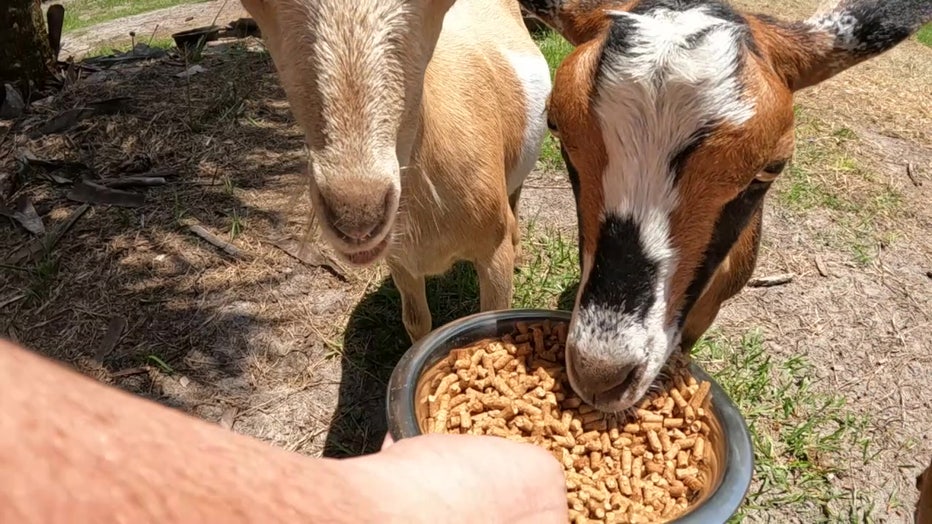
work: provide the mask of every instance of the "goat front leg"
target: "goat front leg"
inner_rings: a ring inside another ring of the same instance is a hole
[[[430,332],[432,325],[432,319],[427,300],[425,279],[423,275],[415,276],[406,268],[399,264],[390,264],[390,270],[393,281],[401,296],[402,308],[402,317],[404,325],[413,344]]]
[[[509,204],[515,226],[511,228],[511,233],[514,255],[513,257],[514,265],[523,265],[523,252],[521,244],[521,237],[520,230],[517,226],[518,222],[518,205],[522,189],[522,186],[519,186],[512,195],[509,196]]]
[[[514,237],[516,226],[513,220],[509,220],[510,226],[508,231],[497,248],[487,260],[479,260],[475,263],[479,281],[480,295],[480,310],[484,311],[510,309],[513,298],[513,277],[515,258]]]

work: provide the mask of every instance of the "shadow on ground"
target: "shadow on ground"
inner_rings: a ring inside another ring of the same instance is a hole
[[[159,170],[168,183],[145,190],[145,204],[134,208],[93,205],[57,243],[29,261],[5,264],[0,270],[0,336],[10,337],[44,355],[62,361],[95,378],[174,407],[195,411],[206,405],[248,396],[259,380],[284,373],[265,365],[273,336],[294,329],[293,317],[269,308],[269,291],[301,281],[322,280],[315,269],[300,266],[260,241],[290,222],[288,202],[303,169],[302,134],[295,126],[267,55],[239,44],[218,46],[200,62],[207,72],[183,80],[175,76],[188,65],[170,58],[138,62],[99,71],[96,79],[82,80],[53,95],[45,105],[34,106],[3,135],[0,149],[14,151],[10,156],[0,155],[0,171],[19,172],[18,185],[8,201],[28,198],[50,231],[81,205],[67,197],[71,183],[86,178],[96,182]],[[57,134],[29,135],[38,125],[58,115],[101,99],[129,100],[120,112],[90,117]],[[0,251],[2,259],[35,238],[10,221],[0,218]],[[193,219],[249,256],[242,260],[233,259],[193,234],[186,225]],[[35,161],[22,171],[13,160],[26,152],[39,159],[64,165],[56,170]],[[107,326],[124,323],[117,340],[105,344]],[[187,377],[175,393],[166,393],[181,376]],[[257,379],[255,361],[259,360],[265,375]],[[281,349],[275,364],[288,354]]]
[[[342,351],[342,372],[338,402],[324,448],[324,457],[345,457],[371,453],[379,449],[387,430],[385,407],[387,382],[395,365],[411,344],[401,321],[400,295],[390,278],[386,278],[378,288],[364,297],[351,313],[344,335]],[[468,263],[459,263],[445,275],[428,279],[427,284],[428,299],[435,328],[479,310],[478,283],[474,268]]]
[[[387,430],[385,408],[387,383],[394,367],[411,344],[401,322],[400,294],[388,277],[376,290],[368,294],[354,309],[347,325],[343,342],[342,371],[338,402],[324,448],[324,456],[336,458],[373,453],[380,448]],[[429,279],[427,283],[428,299],[433,317],[433,328],[479,311],[478,283],[474,269],[470,264],[460,263],[443,276]],[[558,299],[559,309],[571,309],[575,298],[576,284],[565,289]]]

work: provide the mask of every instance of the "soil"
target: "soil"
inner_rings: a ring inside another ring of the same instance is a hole
[[[184,30],[207,26],[214,24],[223,26],[237,19],[249,16],[238,0],[212,0],[193,4],[184,4],[117,19],[79,29],[63,36],[60,59],[65,60],[71,57],[78,61],[92,50],[99,49],[111,44],[130,41],[129,32],[135,32],[137,42],[147,42],[151,39],[169,38],[172,34]],[[67,2],[58,2],[64,4],[67,11]]]
[[[0,123],[0,172],[15,170],[14,156],[27,147],[35,156],[84,162],[105,177],[117,175],[126,159],[145,158],[155,167],[174,170],[166,186],[149,190],[141,208],[93,206],[34,269],[26,272],[1,270],[0,332],[102,381],[284,448],[313,456],[345,456],[377,450],[384,435],[384,383],[406,344],[394,289],[383,267],[357,271],[304,264],[272,245],[271,239],[303,236],[310,212],[299,197],[305,184],[301,133],[294,123],[267,56],[223,41],[210,47],[201,65],[208,71],[185,80],[173,77],[190,65],[170,60],[125,65],[92,82],[80,81],[17,124]],[[735,339],[754,328],[763,332],[766,350],[777,360],[802,354],[814,365],[816,388],[843,394],[852,410],[872,419],[867,432],[877,452],[865,465],[859,450],[852,450],[835,482],[872,496],[879,521],[908,522],[916,499],[915,478],[932,455],[932,328],[932,49],[910,42],[798,96],[798,104],[817,119],[853,130],[858,161],[901,195],[903,212],[896,216],[896,235],[874,249],[867,263],[853,262],[850,247],[826,241],[826,232],[845,227],[818,209],[804,214],[783,208],[775,197],[767,201],[764,244],[756,276],[790,272],[797,277],[786,286],[745,290],[724,307],[715,328]],[[162,10],[91,28],[65,42],[67,53],[78,54],[113,35],[146,34],[156,24],[167,33],[212,22],[221,1]],[[574,202],[564,174],[539,169],[532,174],[522,195],[521,222],[575,233]],[[66,134],[30,139],[26,133],[60,110],[76,107],[92,99],[132,96],[135,108],[128,113],[88,119]],[[55,184],[32,180],[25,190],[51,229],[77,207]],[[245,254],[244,260],[231,259],[184,227],[192,217],[225,240],[239,227],[231,242]],[[28,233],[4,220],[0,222],[0,252],[7,253],[31,239]],[[125,319],[127,328],[111,351],[99,351],[112,318]],[[815,1],[788,2],[783,16],[808,13]],[[244,15],[232,1],[218,19],[221,24]],[[457,294],[449,278],[432,281],[431,290]],[[768,11],[770,2],[747,0],[740,4]],[[774,522],[796,521],[798,515],[767,515]],[[822,277],[814,264],[818,256],[830,272]],[[142,366],[145,371],[121,377],[119,372]],[[436,323],[461,312],[440,312]],[[917,184],[905,175],[908,162]],[[27,296],[6,304],[24,289]]]

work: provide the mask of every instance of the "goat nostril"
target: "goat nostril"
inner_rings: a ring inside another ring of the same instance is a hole
[[[373,224],[343,224],[337,221],[332,225],[347,238],[353,240],[353,241],[364,242],[373,236],[373,235],[379,227],[381,222]]]
[[[394,206],[396,201],[394,188],[389,187],[381,198],[375,199],[367,198],[368,204],[352,203],[342,204],[341,199],[324,199],[323,203],[327,220],[332,227],[344,241],[356,244],[366,242],[380,235],[385,228],[394,210]]]
[[[627,365],[616,369],[613,374],[611,380],[604,384],[602,389],[595,394],[599,397],[606,397],[611,399],[620,398],[629,390],[639,377],[638,367],[634,365]]]
[[[633,387],[640,378],[641,374],[639,365],[628,363],[615,363],[602,360],[590,361],[576,351],[571,351],[568,360],[568,371],[584,394],[580,395],[595,400],[601,399],[611,401],[622,398],[629,389]]]

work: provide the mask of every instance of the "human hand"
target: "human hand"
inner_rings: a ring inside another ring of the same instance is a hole
[[[566,523],[568,519],[564,475],[561,465],[546,451],[530,444],[517,443],[500,437],[433,434],[402,440],[396,443],[387,436],[381,452],[359,460],[369,478],[389,488],[380,499],[387,506],[380,509],[407,522],[439,522]]]

